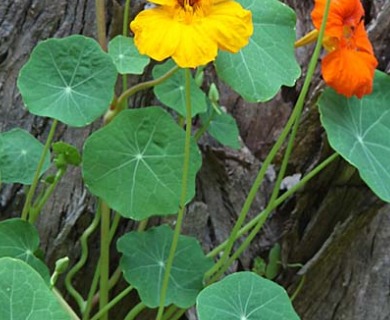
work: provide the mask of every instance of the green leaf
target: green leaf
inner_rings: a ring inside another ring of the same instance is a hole
[[[57,142],[52,145],[53,152],[58,156],[63,154],[63,158],[66,163],[71,165],[78,166],[81,164],[81,156],[76,147],[73,146],[67,143],[63,142],[59,141],[61,142]]]
[[[296,38],[295,26],[296,20],[295,13],[289,7],[277,0],[240,0],[240,3],[247,9],[252,11],[252,16],[254,27],[254,33],[251,38],[249,44],[236,54],[221,51],[218,56],[215,63],[217,72],[220,78],[224,81],[236,91],[246,100],[252,102],[268,101],[276,95],[282,85],[293,86],[300,75],[300,68],[295,58],[294,45]]]
[[[207,132],[220,143],[234,149],[240,149],[239,136],[239,132],[237,124],[234,118],[230,115],[222,111],[220,115],[211,110],[212,114],[211,116],[209,111],[209,113],[201,115],[202,124],[204,125],[209,121]]]
[[[118,73],[123,74],[141,74],[144,72],[144,68],[148,65],[150,61],[149,57],[140,54],[136,47],[135,47],[133,39],[131,38],[120,35],[118,35],[108,43],[108,52],[112,59],[117,69]]]
[[[20,71],[18,82],[18,86],[26,106],[30,112],[36,115],[57,119],[68,125],[78,127],[84,126],[95,120],[107,110],[114,96],[114,88],[117,76],[116,68],[109,55],[103,52],[95,40],[79,35],[73,35],[62,39],[50,39],[39,43],[33,51],[29,60]]]
[[[389,106],[390,94],[390,77],[384,73],[376,71],[375,75],[373,93],[364,97],[360,100],[354,97],[349,99],[337,93],[328,87],[321,96],[319,102],[322,123],[327,133],[330,145],[345,159],[358,169],[362,178],[378,197],[385,201],[390,202],[390,141],[389,137],[390,129],[390,110]]]
[[[48,267],[33,254],[39,249],[39,234],[33,225],[21,219],[10,219],[0,222],[0,257],[10,257],[19,259],[25,262],[35,269],[48,284],[50,277]]]
[[[185,69],[179,69],[168,79],[161,84],[154,87],[154,92],[157,97],[162,103],[176,111],[182,116],[185,117],[186,113],[185,76]],[[194,79],[191,77],[190,85],[191,95],[192,117],[207,110],[206,96],[202,90],[197,85]],[[163,64],[155,66],[152,73],[155,79],[161,77],[175,66],[175,63],[171,60],[169,60]]]
[[[0,258],[0,319],[5,320],[70,320],[70,316],[68,316],[62,308],[53,294],[36,271],[27,264],[20,260],[9,258]]]
[[[87,140],[84,147],[83,162],[83,174],[85,183],[93,194],[105,200],[109,206],[125,217],[141,220],[154,215],[164,215],[176,213],[179,206],[181,192],[185,134],[168,113],[161,108],[155,107],[127,110],[123,111],[108,125],[91,135]],[[196,144],[192,141],[191,146],[187,201],[191,200],[195,193],[195,176],[201,165],[201,156]]]
[[[120,266],[124,274],[125,279],[138,290],[140,296],[143,303],[152,309],[159,305],[160,294],[165,268],[165,264],[169,254],[174,232],[167,225],[163,225],[144,232],[131,232],[121,237],[117,243],[117,248],[123,255],[120,262]],[[182,308],[187,308],[194,304],[197,295],[203,287],[203,278],[206,271],[211,268],[213,264],[211,260],[205,256],[198,242],[195,238],[184,236],[180,236],[173,264],[168,287],[165,305],[174,304]]]
[[[299,319],[292,306],[289,297],[283,288],[272,281],[263,278],[251,272],[239,272],[228,276],[219,282],[211,285],[202,290],[197,299],[197,309],[199,320],[257,320],[261,319],[268,320],[294,320]]]
[[[34,137],[26,131],[19,128],[16,128],[0,134],[0,173],[1,181],[5,183],[19,183],[28,185],[31,184],[43,151],[44,146]],[[50,166],[50,155],[48,154],[45,159],[41,174],[43,174]]]
[[[268,263],[266,268],[266,272],[265,274],[266,278],[271,280],[273,279],[279,274],[281,267],[280,260],[281,262],[281,247],[277,242],[272,248],[269,253],[268,259]]]

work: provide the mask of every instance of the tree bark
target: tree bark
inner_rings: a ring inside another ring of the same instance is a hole
[[[306,281],[293,303],[302,319],[313,320],[363,319],[378,320],[390,319],[389,287],[390,279],[390,254],[386,245],[390,239],[390,206],[378,200],[345,161],[339,159],[274,212],[261,233],[231,270],[250,269],[256,256],[266,257],[270,248],[278,241],[282,246],[282,262],[285,267],[276,279],[293,293],[303,275]],[[212,67],[206,69],[206,81],[217,81],[221,94],[221,102],[238,121],[243,147],[238,151],[232,151],[217,144],[208,137],[202,138],[203,166],[198,176],[197,195],[187,212],[184,228],[184,233],[197,235],[206,251],[227,238],[262,161],[285,124],[302,86],[301,79],[294,88],[283,88],[274,99],[266,103],[251,104],[244,101],[215,77]],[[50,37],[62,37],[72,34],[95,36],[95,19],[94,0],[60,0],[56,1],[32,0],[2,0],[0,4],[0,132],[23,126],[42,141],[47,137],[49,120],[32,116],[24,108],[16,83],[18,73],[36,44]],[[51,269],[57,259],[67,255],[75,262],[79,255],[78,237],[91,220],[97,205],[82,183],[80,171],[77,167],[69,171],[38,221],[42,247]],[[317,97],[323,86],[319,71],[317,70],[302,119],[294,153],[289,163],[288,174],[306,173],[331,153],[315,106]],[[390,71],[390,1],[365,0],[366,21],[381,71]],[[3,185],[0,194],[0,219],[19,215],[24,198],[23,188],[19,185]],[[60,125],[55,138],[74,144],[80,149],[88,135],[99,127],[100,123],[96,122],[87,128],[75,129]],[[312,29],[309,13],[313,2],[285,0],[297,13],[297,38]],[[121,31],[123,2],[112,0],[107,2],[107,25],[110,38]],[[270,170],[249,215],[253,217],[266,206],[280,159],[274,165]],[[78,287],[85,293],[95,266],[99,239],[96,234],[91,240],[91,258],[78,281]],[[296,51],[304,76],[313,47],[304,47]],[[151,98],[149,91],[137,96],[132,102],[138,106],[147,105]],[[304,266],[299,269],[287,268],[287,263],[300,263]],[[132,223],[121,225],[119,232],[123,233],[132,227]],[[145,1],[131,1],[137,5],[133,12],[139,11]],[[123,319],[120,314],[112,315],[112,319]]]

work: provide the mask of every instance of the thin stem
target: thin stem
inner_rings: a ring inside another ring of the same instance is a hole
[[[97,35],[98,41],[101,47],[104,51],[107,51],[106,34],[106,28],[105,7],[105,0],[95,0],[96,14],[97,31]]]
[[[274,209],[295,193],[295,192],[301,188],[309,181],[339,156],[337,153],[334,153],[325,160],[311,171],[296,184],[292,188],[288,190],[275,200],[272,206],[272,210]],[[259,221],[263,219],[263,215],[265,214],[265,209],[254,218],[242,228],[238,231],[236,239],[237,239],[245,234],[255,226]],[[207,255],[207,257],[214,257],[224,250],[226,246],[228,241],[226,240],[211,251]],[[206,273],[209,274],[212,269]]]
[[[110,209],[104,201],[101,201],[101,222],[100,257],[100,285],[99,308],[102,311],[108,303],[109,293],[109,252],[110,244],[109,240],[110,226]],[[101,320],[108,320],[108,312],[103,312],[101,316]]]
[[[190,153],[191,131],[192,127],[191,98],[190,82],[191,76],[189,69],[185,69],[185,82],[186,104],[186,126],[185,135],[184,158],[182,181],[181,197],[180,199],[179,210],[171,246],[169,255],[167,260],[160,296],[160,303],[156,319],[161,320],[164,310],[165,300],[169,282],[170,274],[175,254],[177,247],[184,215],[187,194],[188,178],[190,159]]]
[[[118,99],[117,103],[120,107],[121,106],[124,100],[138,92],[142,90],[144,90],[157,85],[161,83],[173,75],[179,68],[177,65],[170,70],[166,73],[160,77],[156,79],[140,83],[128,89],[122,93]]]
[[[29,221],[32,223],[34,223],[38,217],[44,206],[54,191],[59,182],[63,176],[65,174],[66,170],[65,168],[60,168],[57,172],[55,176],[54,180],[46,190],[42,197],[40,198],[38,203],[36,204],[38,205],[33,205],[30,210]]]
[[[296,289],[290,298],[291,302],[293,302],[294,301],[296,297],[299,293],[303,286],[306,279],[306,277],[307,276],[303,275]]]
[[[89,237],[95,230],[99,224],[101,211],[99,206],[95,216],[91,223],[88,227],[84,232],[80,238],[81,250],[81,255],[79,260],[67,274],[65,280],[65,285],[68,291],[76,301],[78,305],[81,312],[83,312],[85,306],[85,302],[83,298],[77,290],[73,286],[71,282],[74,276],[84,265],[87,259],[88,255],[88,244],[87,242]]]
[[[147,307],[141,302],[140,302],[128,313],[125,319],[126,320],[134,320],[137,315]]]
[[[100,259],[99,257],[95,271],[88,295],[86,306],[83,315],[83,319],[88,319],[90,312],[92,308],[99,300],[99,292],[95,294],[100,275]],[[118,213],[115,213],[111,226],[109,235],[109,239],[110,245],[115,234],[120,221],[121,217]],[[109,287],[110,289],[116,284],[120,277],[121,273],[117,277],[117,269],[109,280]]]
[[[125,6],[124,9],[123,26],[122,31],[122,35],[126,37],[128,36],[128,32],[129,28],[128,24],[129,22],[129,14],[130,4],[130,0],[126,0]],[[127,74],[123,74],[125,75],[122,75],[122,89],[123,91],[127,90],[128,84],[127,80],[128,78]],[[124,99],[123,104],[126,105],[127,105],[127,99]]]
[[[102,309],[94,315],[91,319],[92,320],[98,320],[104,313],[109,311],[111,309],[118,303],[134,289],[134,287],[130,286],[129,286],[121,292],[116,296]]]
[[[210,125],[212,120],[213,120],[215,113],[214,109],[212,109],[210,117],[208,118],[206,122],[202,124],[202,126],[198,129],[194,135],[194,139],[197,141],[199,141],[199,140],[202,136],[208,129]]]
[[[24,220],[27,220],[30,211],[32,199],[35,193],[44,163],[45,163],[46,156],[49,151],[50,146],[53,139],[58,121],[54,119],[51,126],[43,151],[36,170],[34,176],[33,181],[27,195],[22,212],[21,218]]]

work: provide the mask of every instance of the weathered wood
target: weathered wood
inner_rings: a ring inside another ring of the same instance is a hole
[[[388,291],[390,280],[390,253],[386,251],[390,226],[389,207],[378,200],[360,180],[356,172],[349,173],[348,164],[339,160],[275,212],[258,238],[233,269],[251,268],[255,255],[266,256],[268,250],[277,241],[283,245],[283,263],[299,262],[305,265],[300,269],[285,269],[278,278],[292,293],[303,273],[306,277],[305,283],[294,303],[302,319],[315,320],[342,319],[369,320],[390,319],[390,307]],[[222,94],[222,103],[238,120],[244,148],[236,152],[221,147],[207,138],[202,140],[203,168],[199,174],[196,200],[189,208],[184,229],[186,233],[197,235],[206,250],[225,239],[239,211],[261,162],[276,139],[288,117],[302,84],[300,79],[295,88],[284,88],[271,102],[260,104],[246,103],[222,83],[217,81]],[[61,37],[71,34],[95,35],[94,0],[59,0],[54,2],[38,0],[1,0],[0,5],[0,132],[19,126],[25,128],[43,141],[47,136],[49,121],[31,116],[24,108],[16,86],[18,72],[38,41],[53,37]],[[79,255],[77,239],[95,213],[95,203],[82,184],[79,169],[71,169],[61,184],[39,220],[38,226],[48,263],[52,268],[57,258],[67,255],[74,261]],[[289,165],[289,174],[300,173],[305,174],[331,152],[320,124],[315,103],[322,84],[318,69],[309,96],[296,144],[296,148]],[[363,2],[367,10],[366,19],[381,70],[390,70],[390,1],[368,0]],[[23,200],[23,189],[18,185],[2,187],[0,195],[0,219],[19,214]],[[99,122],[82,130],[60,126],[55,138],[74,143],[79,149],[88,135],[99,127]],[[289,0],[285,2],[295,9],[298,17],[297,31],[298,37],[311,29],[310,13],[312,2]],[[110,36],[120,32],[123,2],[107,1],[107,20]],[[259,212],[265,206],[273,180],[274,173],[271,169],[251,211],[250,217]],[[96,261],[94,253],[79,281],[79,287],[86,289]],[[297,49],[297,57],[305,74],[312,47]],[[137,96],[134,105],[145,105],[150,98],[148,92]],[[97,251],[97,236],[91,239],[93,253]],[[215,79],[212,68],[207,70],[207,79]],[[132,1],[139,10],[145,1]],[[120,232],[124,231],[131,226],[122,225]],[[111,319],[121,319],[119,314]]]

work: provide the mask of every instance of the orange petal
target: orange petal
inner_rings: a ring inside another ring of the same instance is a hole
[[[364,15],[364,10],[360,0],[332,0],[330,6],[328,18],[326,26],[326,35],[330,37],[334,37],[338,38],[342,37],[344,32],[343,28],[346,26],[350,26],[355,27],[360,23],[362,18]],[[313,10],[311,14],[314,26],[318,29],[320,28],[324,13],[325,9],[326,0],[315,0],[315,5]]]
[[[322,62],[322,74],[325,82],[337,92],[348,97],[355,95],[359,98],[372,92],[374,72],[377,65],[377,61],[375,57],[368,53],[360,51],[350,50],[346,48],[340,48],[326,55]]]

